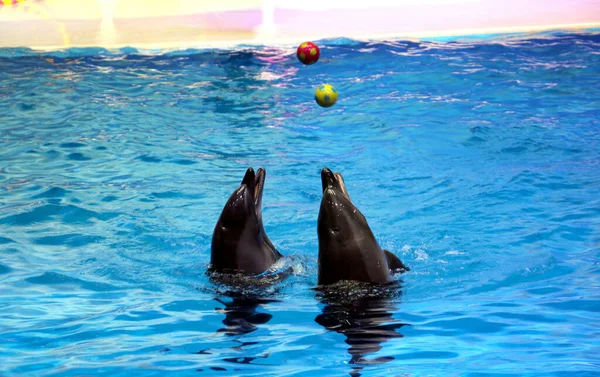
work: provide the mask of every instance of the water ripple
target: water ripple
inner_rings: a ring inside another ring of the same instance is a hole
[[[0,103],[4,111],[0,123],[0,338],[0,374],[8,376],[154,375],[369,376],[598,376],[600,224],[599,34],[558,33],[458,40],[361,42],[348,40],[322,40],[322,59],[314,66],[298,66],[293,47],[268,48],[241,46],[233,50],[165,51],[78,49],[44,53],[20,49],[0,49]],[[324,299],[315,292],[318,248],[316,225],[320,196],[319,170],[326,166],[343,173],[354,202],[366,216],[380,244],[402,258],[412,271],[402,276],[402,288],[397,296],[377,299],[348,294],[345,300]],[[234,289],[207,276],[212,229],[224,203],[248,166],[268,168],[263,207],[265,227],[293,273],[268,288]],[[341,92],[339,102],[327,111],[313,104],[313,89],[329,81]]]

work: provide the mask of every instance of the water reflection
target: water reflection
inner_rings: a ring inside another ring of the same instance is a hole
[[[277,301],[273,299],[264,298],[256,296],[243,296],[242,294],[231,297],[231,302],[226,299],[214,298],[225,307],[223,308],[216,308],[216,311],[225,315],[222,323],[226,326],[216,331],[231,336],[248,334],[257,330],[259,325],[264,325],[272,319],[272,315],[268,313],[256,311],[260,306]]]
[[[327,291],[322,291],[318,294],[324,306],[321,313],[315,318],[315,322],[332,331],[342,334],[346,337],[345,342],[349,345],[350,363],[353,367],[350,376],[360,376],[364,365],[379,364],[394,360],[393,356],[383,356],[372,358],[367,357],[381,351],[385,342],[397,338],[404,337],[397,330],[407,325],[394,318],[392,314],[398,310],[393,304],[399,293],[399,286],[396,293],[367,291],[360,292],[355,288],[344,287],[341,291],[338,287]]]
[[[218,297],[214,299],[225,307],[215,308],[217,312],[226,315],[222,322],[224,326],[215,331],[235,338],[232,340],[240,344],[230,349],[237,351],[244,351],[245,347],[260,344],[255,341],[245,342],[235,337],[242,337],[258,330],[260,325],[264,325],[272,319],[272,314],[260,311],[264,304],[278,302],[278,300],[267,298],[252,294],[232,293],[228,293],[224,298]],[[260,359],[266,359],[268,354],[255,356],[225,357],[222,360],[228,363],[243,364],[255,364],[254,361]],[[201,350],[198,354],[213,354],[212,350]],[[228,370],[219,366],[220,370]],[[216,370],[212,366],[210,370]]]

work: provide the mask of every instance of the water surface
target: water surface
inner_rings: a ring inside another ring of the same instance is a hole
[[[600,375],[600,36],[596,34],[557,34],[513,39],[454,42],[358,42],[345,40],[322,42],[321,60],[313,66],[299,66],[292,49],[244,48],[233,51],[186,51],[152,54],[135,51],[78,50],[41,54],[25,50],[0,50],[0,340],[1,376],[350,376],[584,377]],[[365,214],[382,247],[393,251],[413,270],[403,276],[402,291],[393,297],[326,300],[316,290],[318,242],[315,227],[321,194],[319,170],[325,166],[343,173],[354,203]],[[267,168],[264,202],[265,229],[295,273],[267,289],[233,293],[206,277],[212,229],[226,199],[241,180],[248,166]],[[340,101],[330,109],[320,109],[313,101],[314,88],[326,82],[337,86]]]

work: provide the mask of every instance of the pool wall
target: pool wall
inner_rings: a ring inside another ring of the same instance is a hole
[[[342,37],[360,39],[403,38],[426,38],[525,32],[565,29],[587,29],[600,27],[600,2],[596,0],[547,0],[543,1],[503,0],[370,0],[366,2],[351,2],[343,0],[222,0],[216,1],[178,0],[0,0],[0,47],[26,47],[36,49],[60,49],[68,47],[95,47],[116,48],[128,46],[140,48],[183,48],[225,46],[241,44],[294,44],[300,41]]]

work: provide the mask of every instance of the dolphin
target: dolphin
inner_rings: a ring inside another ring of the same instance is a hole
[[[338,173],[333,173],[329,168],[324,168],[321,173],[323,194],[318,219],[319,252],[318,257],[318,285],[328,285],[344,280],[350,280],[382,284],[393,283],[393,272],[404,272],[409,270],[397,256],[379,246],[364,216],[353,204],[347,191],[342,175]]]
[[[278,260],[283,257],[272,243],[265,232],[262,219],[262,198],[266,173],[262,167],[256,173],[249,167],[240,185],[231,195],[225,205],[214,229],[211,247],[211,254],[210,271],[242,273],[246,275],[254,275],[262,273],[269,269]]]

